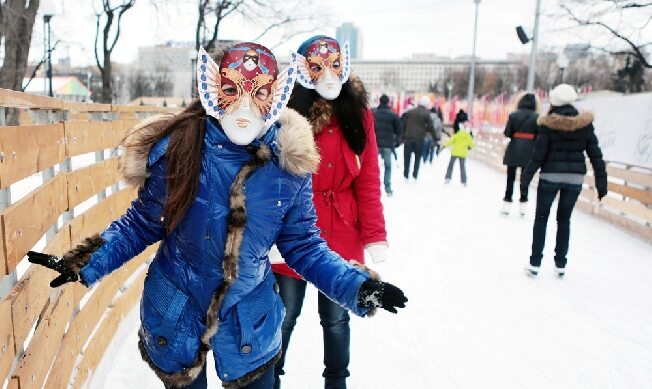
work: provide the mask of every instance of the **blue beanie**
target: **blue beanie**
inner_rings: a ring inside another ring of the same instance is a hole
[[[307,53],[308,46],[313,42],[318,39],[325,39],[323,38],[334,39],[325,35],[315,35],[303,42],[299,47],[297,51],[297,52],[303,56],[305,56]]]

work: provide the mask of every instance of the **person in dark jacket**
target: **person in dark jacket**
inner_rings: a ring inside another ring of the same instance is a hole
[[[521,168],[521,176],[524,169],[530,160],[534,147],[534,142],[538,131],[537,118],[538,120],[537,107],[537,101],[534,94],[528,92],[519,99],[516,111],[510,114],[504,132],[505,137],[510,139],[503,158],[503,164],[507,166],[507,184],[503,201],[502,214],[508,215],[511,207],[513,191],[517,168]],[[524,216],[528,197],[527,187],[520,193],[519,210],[521,216]]]
[[[335,301],[361,316],[368,315],[375,305],[387,307],[383,302],[398,289],[390,284],[378,284],[369,271],[349,264],[329,248],[320,236],[313,199],[312,174],[320,160],[308,120],[286,107],[294,82],[297,64],[292,62],[285,72],[279,72],[275,58],[269,49],[251,42],[243,42],[228,48],[211,58],[203,49],[199,49],[197,68],[199,97],[180,113],[157,118],[133,130],[122,144],[125,148],[120,165],[126,182],[139,188],[138,196],[124,215],[102,232],[86,239],[59,260],[30,252],[29,260],[58,271],[61,275],[51,282],[52,287],[75,281],[91,286],[154,243],[161,242],[148,271],[141,301],[141,327],[138,334],[141,356],[168,388],[206,389],[206,357],[209,350],[214,349],[215,369],[225,388],[272,389],[274,381],[273,366],[281,357],[282,324],[285,311],[268,256],[274,243],[291,267]]]
[[[433,123],[430,117],[430,113],[428,108],[430,104],[430,100],[427,96],[423,96],[420,100],[418,106],[405,113],[402,117],[404,132],[403,142],[404,144],[404,177],[408,180],[410,173],[411,155],[415,154],[415,159],[412,177],[416,180],[418,176],[419,169],[424,148],[424,142],[426,133],[430,133],[434,139],[435,133]]]
[[[570,226],[570,218],[575,204],[580,194],[586,171],[585,152],[593,167],[598,199],[602,199],[607,193],[607,176],[605,164],[593,126],[593,114],[589,112],[580,112],[571,104],[578,98],[574,88],[566,84],[561,84],[550,92],[550,111],[547,115],[538,119],[539,131],[535,144],[534,153],[521,178],[521,189],[526,190],[536,171],[541,169],[537,192],[537,199],[530,264],[526,270],[529,275],[534,276],[538,273],[543,255],[547,222],[551,206],[558,193],[559,199],[557,210],[557,231],[555,253],[556,272],[560,277],[565,274],[569,244]]]
[[[391,186],[391,170],[392,150],[400,145],[400,141],[402,134],[402,126],[400,118],[392,111],[389,105],[389,99],[387,95],[380,96],[380,103],[378,107],[373,110],[376,138],[379,152],[384,162],[384,178],[383,182],[385,191],[388,196],[392,196],[393,192]]]

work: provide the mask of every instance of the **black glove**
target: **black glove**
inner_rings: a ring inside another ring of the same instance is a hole
[[[598,189],[598,198],[600,202],[604,196],[605,197],[607,195],[608,191],[605,187],[604,189]]]
[[[72,270],[67,267],[63,259],[56,256],[32,251],[27,252],[29,262],[43,266],[58,272],[61,274],[49,284],[53,288],[58,287],[68,282],[80,281],[82,284],[86,285],[82,279]]]
[[[358,305],[364,307],[370,308],[379,307],[393,313],[397,313],[396,308],[404,308],[405,304],[408,300],[405,296],[402,290],[392,284],[380,281],[371,281],[369,280],[362,283],[357,295]]]

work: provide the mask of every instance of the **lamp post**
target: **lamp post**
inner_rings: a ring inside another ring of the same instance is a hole
[[[467,99],[469,116],[471,123],[473,123],[473,117],[474,83],[475,73],[476,53],[477,31],[478,24],[479,6],[480,0],[474,0],[475,4],[475,12],[474,33],[472,54],[470,67],[468,89],[467,95]]]
[[[534,92],[534,86],[536,66],[537,51],[538,43],[539,21],[541,0],[537,0],[536,5],[534,30],[532,39],[532,43],[530,59],[530,64],[528,74],[527,88],[527,92]]]
[[[557,58],[557,59],[556,63],[560,70],[560,83],[564,83],[564,72],[565,68],[567,68],[569,64],[569,60],[562,51]]]
[[[44,29],[46,33],[46,36],[44,40],[47,59],[46,75],[47,81],[47,92],[48,96],[53,97],[52,78],[51,49],[51,25],[50,23],[51,19],[54,15],[54,8],[50,2],[46,2],[46,3],[42,5],[44,25]]]

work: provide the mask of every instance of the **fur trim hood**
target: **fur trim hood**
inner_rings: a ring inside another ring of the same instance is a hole
[[[314,103],[310,109],[309,118],[310,123],[315,134],[320,133],[325,126],[329,123],[333,114],[333,108],[330,102],[322,98],[318,98]],[[353,91],[356,95],[363,96],[365,101],[367,101],[367,93],[362,82],[358,76],[350,75],[348,82],[350,83]]]
[[[552,130],[567,132],[575,131],[584,128],[593,122],[594,116],[593,112],[583,111],[575,116],[568,116],[560,115],[555,113],[540,117],[537,121],[539,125],[548,127]]]
[[[292,109],[286,108],[279,120],[280,127],[277,132],[276,141],[280,166],[286,171],[294,175],[304,175],[315,172],[319,163],[320,157],[315,144],[310,123],[302,116]],[[149,174],[147,170],[147,164],[150,151],[149,147],[136,146],[140,140],[158,130],[157,126],[149,126],[155,121],[168,119],[169,115],[163,116],[159,115],[148,119],[138,124],[134,129],[125,139],[123,143],[123,152],[120,158],[119,168],[122,178],[130,187],[141,188]]]

